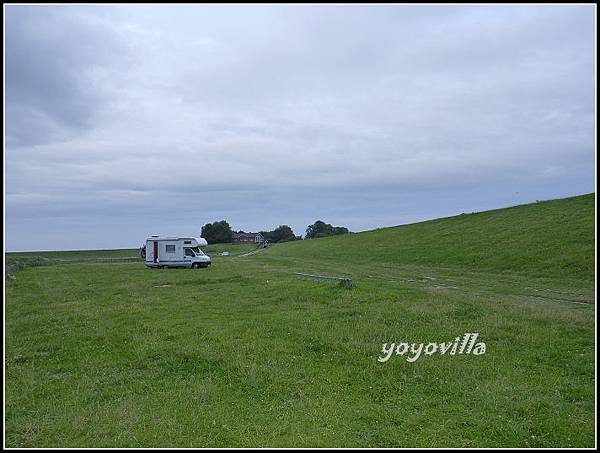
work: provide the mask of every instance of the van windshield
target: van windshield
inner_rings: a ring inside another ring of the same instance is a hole
[[[204,255],[204,253],[198,248],[200,247],[192,247],[192,249],[196,255]]]

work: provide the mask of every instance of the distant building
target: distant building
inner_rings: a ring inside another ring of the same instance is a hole
[[[232,236],[232,243],[245,244],[251,243],[260,244],[264,242],[264,237],[259,233],[236,233],[234,232]]]

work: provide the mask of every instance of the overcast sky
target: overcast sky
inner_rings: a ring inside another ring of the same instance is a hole
[[[199,235],[202,224],[225,218],[235,230],[258,231],[289,224],[298,235],[317,219],[357,231],[595,191],[595,7],[586,6],[9,6],[5,7],[5,230],[7,251],[138,247],[149,234]]]

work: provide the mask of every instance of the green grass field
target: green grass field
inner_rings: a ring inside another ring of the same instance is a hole
[[[6,286],[6,447],[593,447],[595,443],[594,357],[595,305],[595,197],[588,195],[362,233],[275,245],[253,256],[240,257],[249,247],[215,245],[205,249],[214,256],[210,269],[151,270],[136,261],[106,262],[101,259],[137,256],[137,250],[8,254],[6,260],[21,260],[23,266]],[[425,356],[411,364],[398,355],[383,364],[377,361],[383,342],[447,342],[467,332],[477,332],[488,347],[485,355]],[[352,289],[295,278],[294,271],[352,277]],[[217,255],[227,249],[233,256]]]

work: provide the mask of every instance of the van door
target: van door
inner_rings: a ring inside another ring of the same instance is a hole
[[[195,256],[194,252],[189,248],[184,248],[184,262],[186,267],[187,267],[191,266],[192,262],[192,260]]]
[[[157,263],[158,259],[158,252],[159,248],[158,245],[158,241],[153,241],[153,262],[156,263]]]

